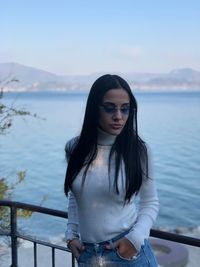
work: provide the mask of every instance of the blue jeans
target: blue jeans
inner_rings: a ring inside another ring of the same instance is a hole
[[[118,254],[117,250],[114,248],[110,250],[109,250],[105,248],[105,244],[111,244],[122,237],[128,233],[126,232],[110,240],[104,242],[98,243],[83,243],[85,247],[85,249],[80,255],[77,261],[78,261],[78,266],[81,267],[120,267],[118,266],[125,267],[156,267],[158,266],[155,258],[151,248],[147,240],[146,239],[143,246],[142,244],[140,251],[131,259],[127,259]]]

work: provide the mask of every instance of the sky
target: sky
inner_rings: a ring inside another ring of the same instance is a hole
[[[140,73],[149,72],[153,73],[168,72],[174,69],[188,67],[200,71],[200,0],[70,0],[0,0],[0,63],[13,62],[42,69],[60,75],[92,74],[97,72]]]

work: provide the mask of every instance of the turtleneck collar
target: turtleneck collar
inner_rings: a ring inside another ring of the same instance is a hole
[[[102,130],[103,129],[98,128],[98,145],[108,146],[112,146],[115,141],[115,140],[117,136],[113,135],[110,134]]]

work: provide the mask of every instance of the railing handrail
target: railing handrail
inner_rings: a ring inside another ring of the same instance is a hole
[[[155,229],[151,229],[150,232],[150,236],[157,238],[162,239],[179,243],[192,246],[199,247],[200,247],[200,240],[199,238],[195,238],[190,236],[180,235],[182,234],[177,234],[169,232],[159,230]]]
[[[68,217],[68,213],[63,211],[59,210],[52,209],[30,204],[8,200],[0,200],[0,206],[5,206],[14,207],[18,209],[22,209],[29,210],[35,212],[44,213],[50,215],[67,219]],[[188,236],[178,234],[159,230],[153,229],[151,229],[150,234],[153,238],[154,237],[175,242],[193,246],[198,247],[200,247],[200,239]]]
[[[33,212],[43,213],[46,214],[58,217],[65,218],[67,219],[68,217],[68,213],[60,210],[53,209],[40,206],[31,204],[23,203],[24,202],[19,202],[8,200],[0,200],[0,206],[3,206],[14,207],[18,209],[22,209],[29,210]]]

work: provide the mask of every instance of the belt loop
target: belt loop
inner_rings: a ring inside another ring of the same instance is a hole
[[[98,243],[94,243],[94,248],[96,253],[100,252],[99,251],[99,247],[100,247]]]
[[[112,249],[114,250],[114,246],[112,238],[110,241],[109,239],[109,243]]]

